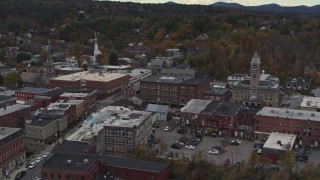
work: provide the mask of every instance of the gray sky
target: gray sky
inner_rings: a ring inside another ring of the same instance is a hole
[[[115,1],[126,2],[131,2],[150,3],[162,3],[166,2],[171,1],[182,4],[201,4],[205,5],[210,4],[217,2],[232,2],[241,4],[246,5],[253,5],[251,6],[258,5],[275,3],[284,6],[295,6],[302,5],[311,6],[318,5],[320,4],[320,0],[117,0]]]

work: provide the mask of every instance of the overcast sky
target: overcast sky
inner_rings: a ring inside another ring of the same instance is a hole
[[[233,2],[245,5],[250,5],[254,6],[255,5],[268,4],[275,3],[284,6],[293,6],[304,5],[309,6],[318,5],[320,4],[320,0],[116,0],[114,1],[131,2],[150,3],[162,3],[166,2],[171,1],[182,4],[201,4],[205,5],[210,4],[217,2]]]

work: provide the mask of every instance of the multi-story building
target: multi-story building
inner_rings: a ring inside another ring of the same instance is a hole
[[[319,139],[320,131],[319,132],[320,124],[320,112],[307,111],[303,110],[284,109],[280,108],[264,107],[256,114],[255,133],[256,139],[264,139],[269,136],[271,132],[277,132],[284,133],[293,134],[297,135],[297,142],[301,145],[312,145],[318,147],[319,142],[320,138]]]
[[[263,69],[261,74],[261,71],[260,65],[261,63],[260,58],[256,51],[251,61],[250,76],[241,81],[234,83],[232,89],[232,99],[243,104],[254,106],[263,106],[278,107],[279,95],[279,78],[271,76],[270,74],[265,74]]]
[[[96,114],[93,117],[90,121],[84,123],[82,127],[68,138],[68,140],[73,141],[84,141],[89,143],[95,145],[98,153],[103,153],[119,155],[134,154],[136,151],[139,145],[147,143],[147,139],[152,131],[152,112],[140,111],[132,110],[128,108],[116,106],[109,106],[103,109],[102,109]]]
[[[142,80],[141,79],[140,86],[140,98],[146,102],[157,103],[177,104],[184,105],[190,100],[195,98],[199,99],[203,98],[203,94],[209,87],[209,81],[203,78],[194,77],[186,76],[169,76],[155,75]]]
[[[0,95],[0,108],[2,108],[16,104],[16,97],[14,96],[10,96]]]
[[[79,154],[77,155],[86,154],[96,154],[96,150],[95,146],[89,144],[85,142],[77,141],[71,141],[65,140],[58,146],[56,146],[53,150],[54,153],[63,154]]]
[[[220,102],[208,100],[193,99],[187,103],[188,104],[181,109],[180,117],[181,121],[181,126],[189,128],[189,130],[193,130],[212,131],[217,133],[220,135],[233,135],[238,136],[238,132],[234,130],[236,129],[238,122],[238,114],[240,110],[241,105],[229,102]]]
[[[252,140],[254,139],[254,135],[255,129],[254,131],[255,119],[256,113],[260,111],[262,107],[252,106],[242,106],[239,112],[238,121],[236,128],[239,133],[241,138]]]
[[[233,84],[237,83],[244,80],[247,76],[246,74],[241,74],[238,73],[228,76],[228,84],[231,86],[233,86]]]
[[[98,90],[98,92],[102,94],[107,95],[114,93],[121,90],[121,89],[129,84],[130,80],[130,76],[126,75],[127,74],[115,73],[95,72],[83,71],[85,72],[80,72],[68,75],[61,76],[54,78],[50,79],[49,87],[72,88],[83,88],[94,89]]]
[[[140,160],[126,158],[120,157],[108,156],[104,156],[102,159],[102,173],[111,174],[116,177],[121,179],[132,180],[142,179],[159,180],[167,180],[169,177],[169,165],[164,163],[148,161],[144,161]]]
[[[77,104],[75,103],[65,103],[55,102],[57,103],[52,103],[46,108],[51,114],[66,115],[67,117],[67,122],[68,128],[69,128],[76,124],[77,114]],[[82,104],[79,104],[78,109],[78,114],[79,112],[80,114],[82,110],[81,105]],[[79,114],[77,115],[81,116]]]
[[[14,170],[14,169],[24,165],[26,162],[26,155],[24,137],[24,133],[23,129],[16,128],[0,127],[0,143],[1,141],[0,148],[0,169],[1,167],[0,179],[4,179],[9,178],[6,176],[11,174],[9,173]]]
[[[314,97],[304,96],[302,101],[300,105],[300,110],[314,111],[319,112],[320,110],[320,98],[318,97]]]
[[[46,109],[44,110],[40,110],[42,111],[36,113],[35,117],[33,117],[31,121],[26,123],[25,127],[26,137],[26,143],[27,151],[30,152],[36,152],[40,150],[49,144],[53,143],[54,142],[61,136],[61,132],[65,131],[66,130],[68,125],[67,120],[68,116],[62,111],[51,111]]]
[[[207,90],[203,93],[203,99],[206,100],[225,101],[226,101],[230,99],[232,95],[232,94],[229,88],[211,88]]]
[[[28,87],[24,87],[24,88],[16,90],[15,93],[16,98],[17,96],[17,103],[19,103],[24,104],[28,102],[32,104],[33,103],[34,103],[35,96],[38,95],[45,93],[47,93],[53,90],[54,89],[42,88]]]
[[[24,127],[25,121],[31,117],[31,109],[30,105],[15,104],[10,106],[5,106],[4,108],[0,108],[0,126],[7,127],[13,127],[13,128],[17,127],[21,128]]]
[[[46,161],[41,169],[41,177],[45,180],[57,180],[55,179],[67,180],[71,179],[92,180],[96,179],[99,174],[100,168],[100,158],[96,155],[83,154],[79,155],[73,154],[56,154]]]
[[[288,78],[286,82],[286,88],[289,89],[302,91],[300,90],[309,90],[309,89],[311,85],[311,78],[303,78],[299,77],[297,78]]]

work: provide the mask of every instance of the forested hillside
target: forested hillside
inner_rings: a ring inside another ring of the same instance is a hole
[[[318,62],[320,58],[320,20],[307,15],[282,13],[268,13],[256,11],[237,10],[220,7],[193,5],[165,4],[146,4],[111,2],[98,2],[83,0],[54,0],[50,1],[42,0],[9,0],[0,2],[0,33],[13,32],[18,35],[33,30],[39,36],[87,45],[89,39],[93,38],[94,32],[98,32],[100,48],[114,49],[120,52],[132,42],[142,42],[151,47],[150,58],[163,53],[166,48],[179,48],[185,51],[195,45],[195,38],[205,32],[209,37],[204,48],[199,54],[186,56],[186,60],[197,70],[205,72],[211,77],[217,79],[223,79],[232,73],[248,73],[249,63],[254,51],[258,51],[262,61],[262,68],[268,73],[279,76],[283,82],[289,76],[303,76],[303,67],[310,62]],[[4,48],[2,43],[0,48]]]

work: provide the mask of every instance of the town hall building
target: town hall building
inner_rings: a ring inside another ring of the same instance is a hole
[[[261,66],[260,68],[261,63],[260,58],[256,51],[252,58],[250,72],[250,76],[246,77],[242,80],[233,84],[232,97],[233,101],[236,101],[249,106],[264,106],[277,107],[279,99],[279,78],[272,76],[269,74],[265,74],[264,70],[261,71]]]

